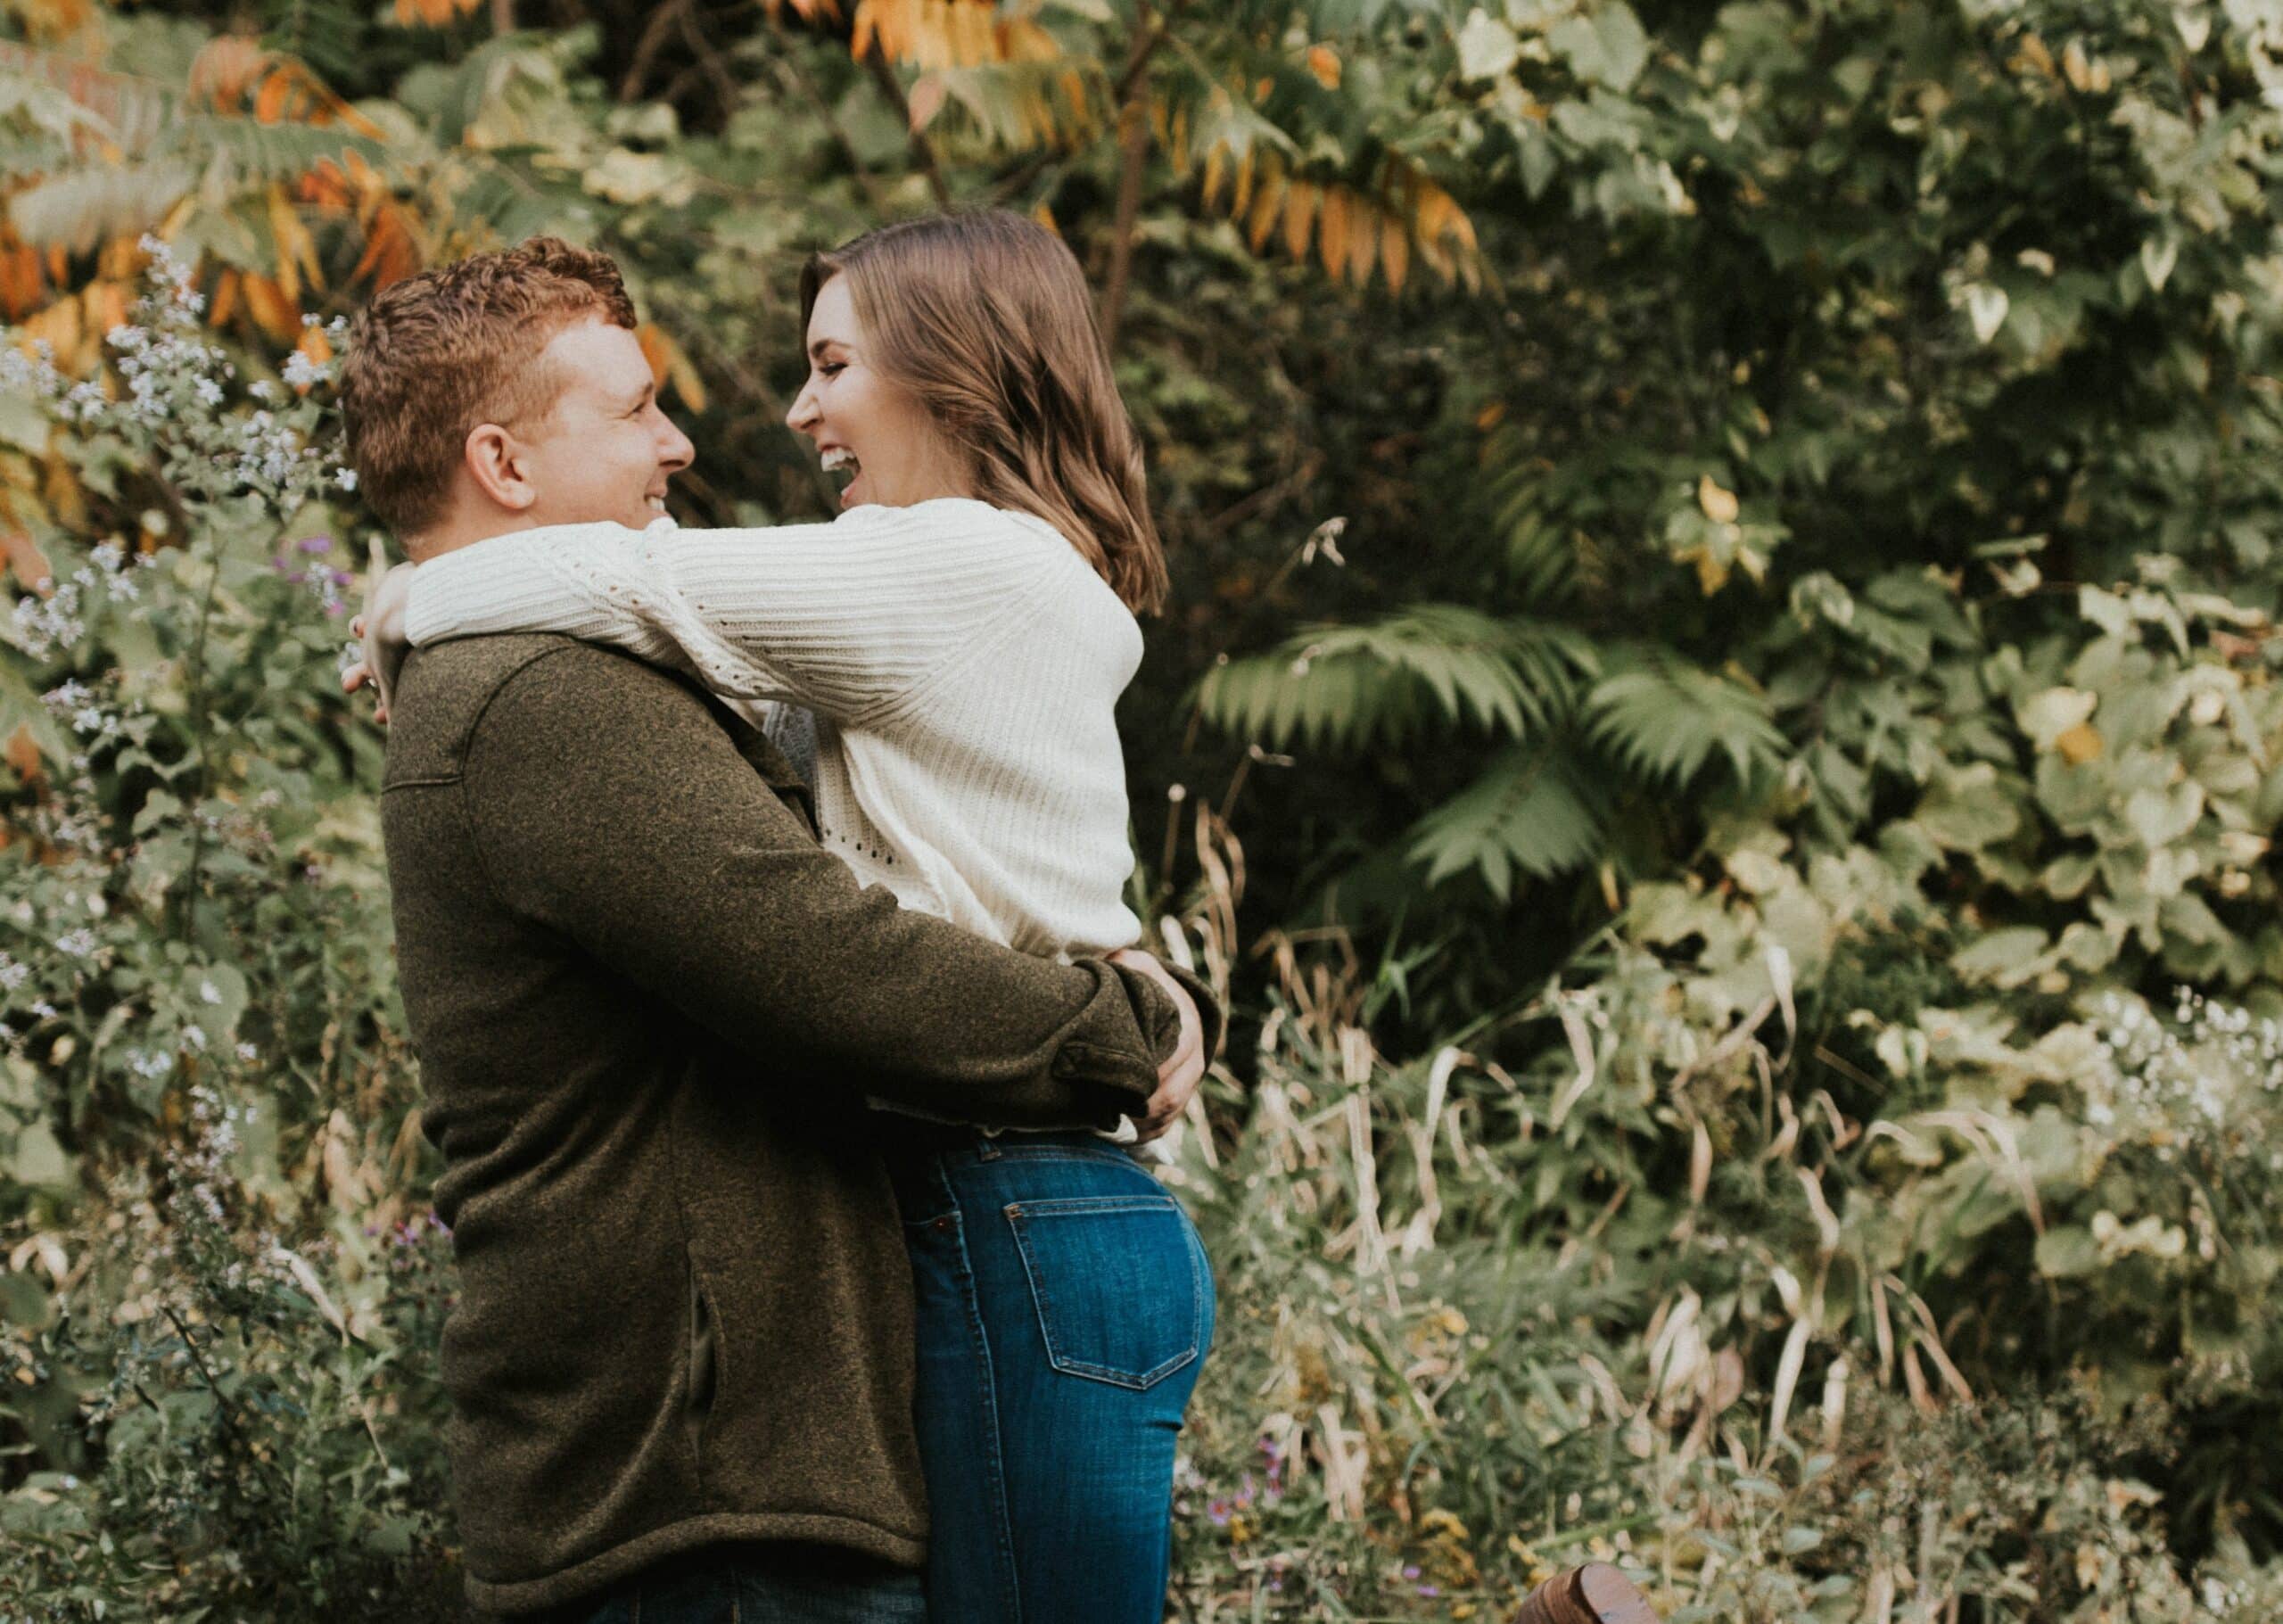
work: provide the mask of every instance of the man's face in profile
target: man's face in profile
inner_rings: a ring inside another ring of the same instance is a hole
[[[660,408],[649,366],[632,331],[591,317],[562,328],[544,348],[536,364],[562,383],[559,394],[545,414],[507,425],[523,447],[526,473],[537,497],[525,516],[537,524],[613,521],[639,530],[663,514],[668,480],[694,458],[693,445]]]

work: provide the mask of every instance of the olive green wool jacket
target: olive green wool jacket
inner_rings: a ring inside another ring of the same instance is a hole
[[[508,1614],[565,1604],[673,1553],[721,1540],[803,1539],[916,1566],[927,1529],[911,1407],[911,1304],[905,1252],[869,1095],[940,1117],[1033,1127],[1108,1125],[1150,1093],[1179,1033],[1173,1004],[1144,978],[1098,960],[1065,967],[1005,950],[865,889],[813,840],[804,790],[782,756],[680,680],[611,651],[548,636],[457,640],[411,655],[395,693],[382,806],[403,998],[424,1074],[426,1131],[446,1158],[436,1205],[453,1234],[462,1290],[441,1338],[441,1373],[456,1411],[449,1440],[471,1599]]]

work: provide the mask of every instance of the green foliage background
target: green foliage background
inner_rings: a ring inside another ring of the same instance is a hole
[[[381,738],[333,688],[340,596],[370,527],[326,464],[328,427],[298,317],[352,309],[379,276],[548,228],[609,247],[626,267],[701,455],[678,500],[689,523],[821,516],[830,490],[779,420],[799,376],[792,276],[801,251],[946,200],[1042,210],[1098,279],[1177,588],[1125,712],[1142,901],[1236,1001],[1235,1040],[1175,1169],[1222,1269],[1223,1334],[1191,1422],[1174,1613],[1193,1619],[1493,1617],[1547,1568],[1592,1554],[1628,1563],[1673,1620],[2212,1620],[2283,1615],[2283,1347],[2275,1331],[2283,952],[2273,838],[2283,814],[2283,642],[2277,639],[2283,8],[2263,0],[1815,0],[1718,7],[1599,0],[878,5],[138,7],[11,0],[0,68],[0,303],[62,366],[45,412],[29,370],[0,403],[0,523],[22,607],[0,627],[7,843],[0,848],[0,1619],[450,1618],[457,1577],[429,1356],[451,1286],[390,953],[373,800]],[[136,352],[104,344],[156,228],[212,301],[152,375],[168,409],[135,416]]]

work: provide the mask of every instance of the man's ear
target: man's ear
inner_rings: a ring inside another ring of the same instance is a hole
[[[535,503],[538,492],[530,479],[525,449],[514,435],[497,424],[484,423],[471,430],[464,445],[464,461],[468,472],[485,496],[502,507],[519,513]]]

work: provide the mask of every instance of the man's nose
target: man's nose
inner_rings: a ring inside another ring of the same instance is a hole
[[[666,433],[661,443],[659,459],[660,465],[670,472],[678,472],[694,462],[695,451],[693,443],[669,417],[665,421]]]

